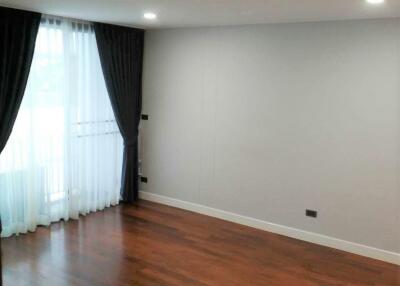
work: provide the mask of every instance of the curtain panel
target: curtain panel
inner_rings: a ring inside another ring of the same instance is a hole
[[[37,13],[0,7],[0,153],[2,152],[11,133],[24,93],[28,78],[34,52],[35,44],[41,16],[41,14]]]
[[[137,200],[139,184],[138,179],[138,130],[141,112],[142,72],[143,58],[144,30],[99,23],[95,23],[94,26],[101,63],[108,91],[115,116],[122,136],[124,140],[124,149],[121,184],[121,197],[123,201],[131,203]]]

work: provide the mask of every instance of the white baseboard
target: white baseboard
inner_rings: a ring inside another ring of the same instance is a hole
[[[140,198],[146,200],[179,208],[214,217],[228,221],[248,226],[297,239],[325,246],[364,256],[371,258],[380,260],[398,265],[400,265],[400,253],[396,253],[351,242],[323,235],[302,230],[268,222],[253,218],[205,206],[151,193],[142,191],[140,191]]]

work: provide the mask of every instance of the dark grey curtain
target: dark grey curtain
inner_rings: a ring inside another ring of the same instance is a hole
[[[138,197],[138,127],[140,119],[141,107],[141,92],[144,34],[144,30],[99,23],[94,24],[97,43],[99,51],[101,63],[110,99],[117,122],[124,141],[124,157],[122,173],[121,192],[122,200],[126,202],[134,202]]]
[[[37,33],[42,14],[7,8],[0,7],[0,153],[2,152],[11,133],[24,93],[28,77],[33,56]],[[0,252],[0,285],[2,285],[1,258]],[[0,221],[0,234],[1,232],[1,219]]]
[[[37,13],[19,10],[0,7],[0,153],[4,148],[12,130],[25,89],[28,77],[33,56],[36,38],[41,17],[41,14]]]

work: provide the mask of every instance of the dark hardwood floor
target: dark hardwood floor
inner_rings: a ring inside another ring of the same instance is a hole
[[[186,211],[144,201],[140,201],[136,206],[119,206],[84,217],[79,220],[53,224],[50,228],[40,227],[37,232],[10,238],[2,239],[4,286],[31,285],[50,286],[77,285],[87,286],[108,285],[190,286],[223,285],[233,286],[314,285],[400,285],[400,267],[386,263],[246,227]]]

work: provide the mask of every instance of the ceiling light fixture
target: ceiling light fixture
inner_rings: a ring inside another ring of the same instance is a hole
[[[145,14],[144,12],[144,18],[148,20],[154,20],[158,17],[157,16],[155,13],[150,12],[146,12]]]
[[[385,0],[365,0],[370,4],[375,4],[373,5],[380,4],[384,3]]]

